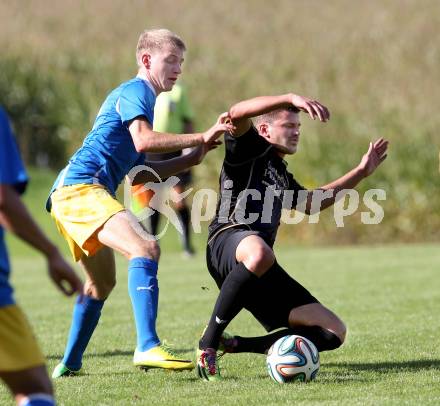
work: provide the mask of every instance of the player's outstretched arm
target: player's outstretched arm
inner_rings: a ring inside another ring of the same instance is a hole
[[[329,109],[317,101],[291,93],[282,95],[274,96],[261,96],[242,101],[232,106],[229,111],[230,116],[232,121],[237,128],[236,132],[231,135],[238,136],[242,135],[250,128],[251,124],[250,119],[277,109],[293,106],[300,110],[308,113],[312,119],[319,118],[320,121],[325,122],[330,118]]]
[[[193,148],[183,155],[175,158],[159,161],[146,161],[145,165],[153,170],[163,179],[179,173],[186,170],[191,167],[199,164],[210,150],[214,149],[222,143],[217,140],[207,144],[203,144],[197,147]],[[133,186],[150,182],[157,181],[157,177],[150,171],[145,170],[137,173],[134,179],[127,177]]]
[[[336,196],[341,190],[348,189],[352,189],[357,186],[361,180],[369,176],[370,176],[387,157],[388,141],[381,138],[374,142],[375,143],[370,142],[369,149],[363,156],[359,164],[353,169],[341,177],[334,181],[309,192],[306,207],[305,214],[313,214],[323,210],[331,206],[335,203]],[[323,195],[325,198],[321,199]],[[342,197],[341,195],[337,197]]]
[[[155,132],[148,121],[142,117],[137,118],[130,123],[129,128],[135,147],[138,152],[149,152],[154,153],[178,151],[183,149],[211,143],[217,139],[225,132],[233,131],[235,129],[234,125],[230,122],[228,113],[222,113],[217,119],[214,125],[206,131],[202,133],[186,134],[175,134]]]
[[[47,257],[48,265],[48,270],[51,278],[58,288],[66,295],[71,295],[76,292],[82,293],[82,283],[68,263],[65,261],[56,247],[45,235],[36,223],[21,200],[19,195],[11,185],[4,184],[0,184],[0,224],[8,230],[12,232],[35,248]]]

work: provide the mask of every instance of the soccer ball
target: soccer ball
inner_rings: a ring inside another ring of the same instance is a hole
[[[274,381],[281,383],[285,383],[294,381],[307,382],[315,379],[320,366],[319,357],[319,353],[315,345],[309,340],[304,337],[296,335],[289,335],[281,338],[274,343],[268,351],[267,360],[267,366],[269,374]]]

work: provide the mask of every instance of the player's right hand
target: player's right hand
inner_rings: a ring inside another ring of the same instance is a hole
[[[72,268],[64,259],[58,251],[56,251],[51,255],[47,258],[48,262],[48,269],[49,275],[52,280],[60,291],[67,296],[70,296],[76,293],[82,294],[83,290],[83,284]]]
[[[203,140],[205,144],[210,144],[221,136],[224,132],[232,132],[235,130],[235,126],[232,123],[231,118],[228,112],[223,112],[218,118],[215,124],[209,129],[203,133]]]
[[[292,105],[303,111],[308,113],[313,120],[318,117],[320,121],[324,122],[328,121],[330,117],[330,113],[326,106],[322,105],[320,102],[298,95],[292,94],[292,99],[291,101]]]

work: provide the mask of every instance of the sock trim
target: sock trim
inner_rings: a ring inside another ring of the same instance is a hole
[[[140,268],[145,269],[148,273],[150,275],[154,275],[154,277],[157,273],[158,267],[158,262],[152,259],[145,257],[134,257],[136,258],[132,258],[129,262],[129,269],[134,268]]]
[[[55,400],[53,396],[45,393],[32,393],[34,394],[30,394],[22,399],[18,405],[19,406],[30,406],[32,401],[39,400],[45,401],[53,405],[55,405]]]

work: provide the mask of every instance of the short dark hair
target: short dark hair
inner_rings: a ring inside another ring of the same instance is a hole
[[[276,117],[280,112],[285,111],[296,113],[300,113],[300,110],[296,107],[292,105],[292,106],[285,107],[277,109],[253,118],[254,125],[257,126],[265,122],[270,123],[272,123]]]

